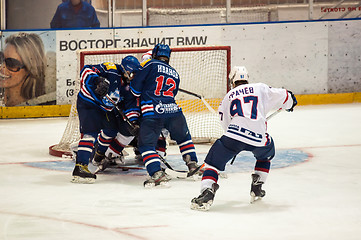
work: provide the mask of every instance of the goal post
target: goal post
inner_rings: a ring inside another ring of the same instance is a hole
[[[194,142],[199,143],[211,142],[218,138],[223,134],[223,130],[220,124],[218,115],[216,112],[221,101],[229,89],[228,75],[230,71],[231,48],[228,46],[202,46],[198,47],[177,47],[171,48],[172,51],[169,64],[180,74],[180,88],[198,95],[202,96],[202,99],[181,91],[179,91],[176,97],[176,102],[182,109],[187,121],[188,126]],[[111,62],[120,63],[123,58],[128,55],[132,55],[140,60],[142,55],[150,49],[144,48],[136,48],[132,49],[104,49],[82,50],[77,53],[78,63],[78,68],[77,77],[84,65],[91,65],[100,64],[104,62]],[[76,94],[72,101],[72,105],[66,128],[59,143],[49,147],[49,154],[56,156],[71,156],[70,146],[80,140],[79,123],[76,107]],[[75,86],[76,93],[79,91],[79,78]]]

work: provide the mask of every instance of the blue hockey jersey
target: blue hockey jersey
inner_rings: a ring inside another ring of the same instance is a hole
[[[131,121],[137,120],[140,114],[140,111],[137,100],[130,91],[129,86],[126,82],[122,80],[123,69],[120,65],[110,62],[106,62],[101,64],[95,65],[85,65],[80,73],[80,90],[78,94],[78,98],[80,98],[84,101],[95,105],[99,107],[105,111],[113,111],[114,105],[105,97],[100,99],[94,92],[96,87],[95,83],[95,79],[99,76],[106,78],[110,83],[109,87],[108,94],[121,108],[129,119]]]
[[[158,118],[169,117],[182,112],[181,108],[176,104],[175,97],[179,89],[180,77],[176,70],[166,63],[155,59],[152,59],[145,64],[141,71],[136,74],[130,85],[131,92],[140,99],[142,117]]]

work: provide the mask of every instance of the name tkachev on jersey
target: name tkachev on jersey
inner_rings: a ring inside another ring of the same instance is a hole
[[[254,91],[253,87],[246,87],[239,89],[235,90],[230,94],[229,98],[233,98],[238,96],[241,95],[251,94],[255,92]]]

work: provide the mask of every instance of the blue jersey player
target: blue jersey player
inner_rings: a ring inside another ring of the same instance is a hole
[[[97,176],[88,170],[88,166],[93,150],[96,139],[98,144],[97,153],[105,152],[113,138],[117,135],[119,129],[126,129],[126,126],[118,126],[125,121],[117,121],[119,117],[114,110],[114,103],[125,102],[124,110],[128,116],[133,116],[135,121],[139,113],[136,107],[136,100],[129,90],[128,78],[130,73],[138,71],[140,66],[139,62],[134,56],[128,56],[123,59],[121,64],[117,64],[110,62],[103,63],[98,65],[87,65],[82,68],[80,75],[80,89],[77,99],[77,108],[80,124],[80,128],[81,138],[78,145],[78,150],[76,158],[76,164],[72,174],[73,175],[72,182],[79,183],[94,183]],[[131,135],[129,131],[123,130],[125,135]],[[108,98],[111,98],[111,102]]]
[[[131,91],[135,96],[140,97],[141,111],[140,129],[138,143],[142,157],[150,178],[144,182],[144,187],[150,187],[160,185],[166,185],[170,178],[161,168],[161,164],[159,156],[156,151],[157,140],[163,128],[168,130],[172,139],[176,141],[178,145],[183,158],[190,171],[197,169],[197,158],[193,142],[184,116],[180,107],[176,104],[175,97],[177,94],[180,82],[180,77],[177,71],[169,65],[171,50],[168,45],[157,44],[152,51],[152,59],[145,63],[141,71],[138,72],[130,85]]]

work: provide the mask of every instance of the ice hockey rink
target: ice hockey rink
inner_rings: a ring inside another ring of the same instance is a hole
[[[219,182],[220,188],[216,194],[215,201],[208,213],[190,210],[190,199],[199,195],[200,181],[177,179],[172,180],[169,188],[144,189],[143,182],[146,178],[145,170],[135,170],[123,171],[116,169],[99,175],[95,184],[70,184],[72,165],[71,160],[48,155],[48,147],[59,142],[66,125],[67,118],[26,119],[0,120],[0,240],[40,240],[66,239],[83,240],[111,240],[115,239],[130,240],[239,239],[261,240],[268,239],[300,240],[311,239],[324,240],[361,239],[361,103],[306,106],[297,106],[293,113],[282,112],[271,119],[268,124],[269,132],[275,141],[277,152],[274,164],[264,188],[267,193],[264,199],[253,204],[249,203],[251,164],[244,159],[249,159],[249,155],[238,156],[234,164],[227,166],[227,178],[220,178]],[[176,146],[170,146],[168,152],[172,164],[180,163],[181,159]],[[201,162],[211,145],[197,145],[196,149]]]

